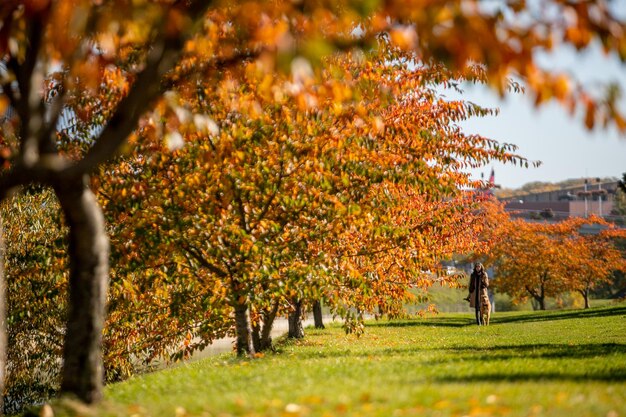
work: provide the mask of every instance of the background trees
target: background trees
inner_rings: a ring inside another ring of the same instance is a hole
[[[618,249],[616,239],[623,238],[626,234],[622,231],[610,228],[595,235],[574,235],[571,242],[573,259],[572,270],[570,276],[570,288],[582,294],[585,308],[589,308],[589,297],[591,291],[611,282],[618,271],[626,273],[626,258],[623,252]]]
[[[528,223],[520,219],[511,221],[504,232],[504,237],[494,249],[492,255],[495,262],[498,279],[494,286],[497,290],[509,294],[514,300],[523,301],[529,297],[537,303],[539,309],[545,310],[546,297],[554,297],[566,290],[571,264],[568,260],[569,255],[568,234],[573,231],[569,228],[564,228],[560,225],[544,223]]]
[[[498,241],[489,255],[494,265],[498,279],[494,281],[494,288],[507,294],[517,301],[523,301],[530,297],[536,302],[539,309],[545,309],[546,297],[555,297],[570,291],[580,292],[585,302],[585,308],[589,307],[589,290],[611,279],[615,271],[624,270],[624,255],[615,247],[615,238],[624,235],[623,231],[597,217],[591,217],[587,219],[574,218],[558,223],[530,223],[520,219],[506,221],[496,232],[499,236]],[[584,235],[581,228],[586,225],[603,225],[606,230],[594,235]]]
[[[123,157],[113,170],[105,170],[99,182],[103,199],[121,238],[119,251],[133,257],[141,247],[143,262],[121,262],[114,274],[134,274],[130,285],[145,287],[141,282],[152,276],[135,272],[153,265],[183,264],[181,275],[162,270],[171,277],[167,288],[174,290],[177,276],[191,288],[171,303],[170,313],[184,321],[179,327],[202,341],[189,346],[189,351],[204,346],[215,337],[198,329],[207,308],[235,315],[232,323],[240,355],[269,347],[269,332],[276,316],[294,311],[322,295],[334,312],[346,315],[353,308],[361,312],[397,312],[410,288],[431,285],[420,276],[423,269],[435,268],[439,258],[472,245],[473,201],[458,189],[474,184],[461,169],[493,159],[522,162],[511,146],[478,136],[466,136],[454,125],[458,120],[491,112],[469,103],[445,101],[434,92],[438,83],[466,78],[481,79],[482,71],[475,69],[456,76],[440,67],[415,67],[411,57],[381,42],[379,49],[364,57],[332,58],[321,64],[321,79],[314,83],[311,67],[288,77],[268,76],[262,63],[252,62],[237,71],[224,71],[173,98],[163,110],[166,125],[177,125],[185,135],[185,146],[168,156],[159,147],[154,125],[146,125],[141,132],[145,143],[139,152]],[[211,116],[201,113],[208,108],[207,97],[226,97],[211,106]],[[186,300],[200,300],[204,307],[193,314]],[[184,123],[207,126],[204,130],[186,128]],[[130,200],[132,209],[116,202]],[[257,109],[251,114],[243,112],[252,107]],[[391,63],[403,57],[405,63]]]

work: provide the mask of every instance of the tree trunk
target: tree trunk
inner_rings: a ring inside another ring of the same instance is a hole
[[[323,321],[322,309],[321,302],[320,300],[316,300],[313,304],[313,308],[314,324],[316,329],[324,329],[325,327]]]
[[[288,337],[297,339],[304,338],[304,333],[302,321],[302,300],[298,300],[293,303],[294,307],[294,311],[289,314],[288,321],[289,326]]]
[[[539,286],[541,292],[539,294],[539,298],[536,300],[539,301],[539,309],[543,311],[544,310],[546,309],[546,291],[542,281],[540,288]]]
[[[103,325],[105,318],[105,304],[109,275],[109,242],[105,228],[104,216],[95,196],[87,186],[87,176],[66,182],[54,188],[69,228],[69,254],[70,264],[69,287],[69,307],[64,346],[61,392],[73,394],[86,403],[92,403],[101,399],[104,375],[101,350]]]
[[[4,393],[6,369],[7,348],[6,309],[6,284],[4,271],[5,253],[5,249],[3,236],[4,232],[3,228],[2,219],[0,219],[0,416],[4,408]]]
[[[279,306],[278,302],[276,302],[271,310],[265,311],[263,315],[263,323],[261,331],[260,350],[263,351],[273,349],[273,345],[271,335],[271,333],[276,316],[278,312]]]
[[[237,301],[234,307],[235,311],[236,344],[236,350],[238,356],[254,355],[255,352],[252,339],[252,332],[247,301],[241,303]]]
[[[545,298],[544,296],[540,296],[542,297],[538,298],[539,306],[540,310],[544,311],[545,309],[546,311],[545,302]]]
[[[542,285],[539,292],[527,286],[526,285],[526,289],[528,292],[532,297],[532,302],[533,310],[545,310],[545,295],[544,290]]]
[[[583,296],[584,302],[584,309],[588,309],[590,308],[589,299],[589,288],[587,287],[583,290],[579,290],[580,294]]]
[[[261,344],[261,334],[262,320],[257,320],[259,321],[252,321],[251,324],[251,330],[252,344],[255,352],[259,352],[262,351]]]

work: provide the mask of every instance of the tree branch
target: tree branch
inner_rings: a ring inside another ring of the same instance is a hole
[[[539,297],[534,289],[532,289],[528,286],[525,286],[526,289],[533,298],[538,299]]]
[[[221,278],[225,278],[228,277],[228,273],[211,263],[207,261],[205,257],[202,254],[200,250],[189,244],[185,242],[181,242],[180,247],[195,259],[199,264],[207,269]]]
[[[136,75],[136,80],[127,96],[121,100],[115,112],[94,144],[82,160],[67,169],[66,174],[71,176],[92,171],[96,166],[112,157],[117,150],[121,146],[136,127],[138,120],[148,107],[164,90],[161,80],[166,73],[173,69],[180,56],[186,38],[180,37],[167,37],[165,31],[167,13],[165,13],[164,20],[159,34],[147,57],[144,69]],[[197,1],[187,8],[188,13],[198,19],[203,18],[205,12],[211,4],[211,1]]]
[[[268,212],[282,185],[282,183],[284,176],[284,161],[282,158],[280,161],[280,167],[279,171],[277,175],[278,177],[276,186],[275,190],[271,193],[258,216],[255,217],[254,223],[250,228],[251,231],[255,230],[255,228],[259,225],[260,221],[264,219]]]
[[[64,108],[65,100],[65,92],[58,92],[56,96],[53,98],[48,110],[48,121],[44,129],[41,130],[38,140],[39,155],[55,153],[57,152],[56,136],[56,127],[59,119]]]
[[[63,156],[51,154],[42,156],[33,166],[26,166],[19,161],[13,168],[0,177],[0,201],[6,198],[15,187],[31,183],[36,183],[48,185],[53,185],[61,179],[66,179],[60,175],[71,164],[70,160]]]
[[[33,133],[38,131],[43,123],[43,115],[45,108],[42,100],[39,96],[39,86],[43,77],[42,69],[37,67],[39,54],[43,39],[45,23],[36,19],[32,19],[28,28],[27,38],[29,43],[25,53],[24,61],[20,64],[16,57],[12,57],[7,64],[14,74],[18,83],[19,97],[15,101],[14,105],[20,119],[20,125],[18,137],[20,138],[20,159],[27,164],[36,162],[38,153],[37,136]]]
[[[239,220],[240,226],[246,233],[250,234],[250,229],[248,225],[244,205],[239,188],[236,186],[235,181],[231,178],[229,178],[232,186],[233,196],[234,194],[234,199],[237,205],[237,211],[239,215]]]

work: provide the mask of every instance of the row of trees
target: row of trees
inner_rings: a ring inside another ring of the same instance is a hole
[[[456,166],[481,164],[490,159],[524,161],[507,150],[511,147],[477,136],[466,136],[453,124],[469,116],[491,113],[470,103],[444,101],[434,91],[441,81],[455,81],[445,69],[423,66],[415,69],[401,62],[389,63],[403,55],[383,43],[366,59],[330,59],[323,64],[323,84],[330,96],[315,95],[317,100],[328,100],[317,109],[300,108],[299,96],[284,96],[279,106],[263,94],[292,82],[294,78],[275,79],[265,84],[257,62],[247,64],[237,78],[227,72],[221,83],[212,83],[186,97],[170,96],[162,109],[164,125],[179,124],[186,146],[171,151],[155,132],[159,126],[148,121],[137,133],[133,149],[102,168],[92,181],[112,237],[111,286],[104,342],[106,380],[123,379],[156,360],[183,358],[224,335],[235,334],[237,353],[248,356],[271,347],[270,332],[275,318],[288,315],[298,330],[302,310],[321,300],[346,321],[347,331],[360,331],[363,314],[400,315],[414,288],[426,289],[436,281],[421,271],[436,268],[439,260],[453,253],[475,250],[484,216],[475,210],[479,201],[459,188],[475,186]],[[54,389],[58,372],[65,287],[64,224],[49,189],[30,188],[9,206],[4,218],[30,218],[8,224],[10,318],[9,345],[23,347],[10,352],[9,382],[11,391],[45,396]],[[214,104],[210,118],[203,113],[204,97],[223,93],[227,89],[233,99],[221,108]],[[39,292],[32,292],[32,273],[58,277],[56,283],[44,280]],[[38,343],[22,343],[34,332],[53,341],[46,350]],[[244,117],[240,110],[249,100],[258,105],[258,113]],[[36,230],[51,233],[44,241],[27,224],[37,218]],[[23,320],[24,313],[46,318],[46,322]],[[28,251],[19,239],[31,242],[37,250]],[[33,360],[43,354],[47,361],[32,367]],[[214,118],[223,120],[218,129],[212,126]],[[466,75],[480,79],[479,69]],[[31,384],[42,376],[48,384]],[[55,302],[56,310],[45,308]],[[367,123],[381,123],[377,129]]]
[[[523,162],[510,146],[460,132],[455,122],[487,112],[469,103],[447,102],[436,95],[435,85],[456,86],[463,80],[486,81],[503,95],[511,85],[508,78],[512,73],[524,79],[538,105],[554,97],[573,109],[582,108],[587,126],[611,123],[626,130],[613,88],[603,97],[594,96],[562,74],[553,74],[535,65],[534,49],[550,50],[556,41],[584,48],[595,40],[626,59],[625,25],[604,4],[551,2],[557,13],[544,14],[523,2],[511,2],[494,11],[474,1],[431,2],[252,2],[160,1],[10,0],[0,5],[0,108],[2,115],[0,196],[3,200],[21,189],[4,207],[7,248],[9,303],[9,337],[22,337],[27,350],[55,364],[60,352],[63,366],[60,372],[42,362],[38,375],[58,372],[62,390],[90,403],[100,398],[105,366],[111,379],[127,376],[135,358],[145,359],[187,353],[230,331],[237,335],[237,351],[246,355],[267,344],[266,330],[278,313],[297,311],[305,302],[323,298],[341,315],[369,311],[395,314],[409,287],[429,285],[418,272],[449,252],[469,250],[483,218],[459,189],[472,186],[463,170],[493,160]],[[4,370],[5,336],[0,328],[0,369]],[[8,371],[17,376],[24,361],[11,360]],[[32,233],[27,213],[42,226]],[[107,361],[102,361],[102,331],[107,320],[104,343]],[[531,26],[523,23],[535,15],[543,17]],[[37,340],[55,349],[45,353]],[[109,272],[109,251],[115,267]],[[108,293],[109,316],[104,313]]]
[[[557,224],[544,221],[530,222],[523,219],[511,219],[498,205],[490,206],[489,211],[493,217],[499,219],[495,228],[489,230],[488,237],[493,245],[486,256],[487,262],[494,267],[497,278],[493,283],[496,290],[507,294],[516,302],[524,302],[530,299],[543,311],[546,307],[546,298],[558,297],[570,292],[577,292],[583,297],[584,307],[589,309],[589,297],[592,291],[611,282],[616,272],[626,272],[626,255],[623,251],[623,244],[626,234],[624,230],[595,216],[587,218],[570,218]]]

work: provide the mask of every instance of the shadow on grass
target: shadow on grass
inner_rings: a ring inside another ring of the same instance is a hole
[[[482,374],[466,375],[454,376],[448,375],[441,377],[437,377],[433,380],[440,383],[468,383],[491,382],[526,382],[549,381],[595,382],[621,382],[625,381],[626,368],[621,368],[616,372],[601,373],[595,372],[576,374],[572,373],[542,372],[532,373],[534,372],[526,372],[511,374],[504,373]]]
[[[471,325],[475,325],[475,319],[468,315],[468,317],[441,317],[439,316],[430,318],[398,321],[387,321],[367,322],[366,326],[369,327],[453,327],[458,328]]]
[[[612,343],[602,343],[592,344],[546,344],[524,345],[505,345],[482,348],[470,347],[457,347],[444,349],[462,356],[462,360],[474,360],[478,361],[499,360],[507,360],[516,358],[535,359],[579,359],[599,357],[614,354],[619,354],[626,355],[626,344]]]
[[[491,324],[498,324],[524,322],[531,322],[563,320],[580,318],[605,317],[620,315],[626,315],[626,305],[602,307],[584,310],[542,311],[523,313],[500,315],[494,312],[491,318]],[[429,318],[395,321],[386,321],[368,322],[367,327],[452,327],[459,328],[469,326],[476,326],[474,314],[471,310],[466,316],[445,317],[439,316]]]
[[[514,359],[576,359],[599,358],[615,354],[626,356],[626,344],[612,343],[602,343],[592,344],[546,344],[524,345],[504,345],[489,347],[479,347],[474,346],[462,347],[449,347],[439,349],[444,354],[441,359],[429,359],[430,364],[440,364],[461,361],[474,361],[478,362],[497,361],[504,361]],[[432,351],[432,348],[424,348],[412,346],[404,348],[386,348],[369,354],[384,356],[395,355],[418,354],[427,351]],[[622,376],[626,381],[626,373]]]
[[[626,315],[626,305],[622,305],[618,306],[604,307],[582,310],[547,311],[540,311],[524,314],[520,314],[509,316],[508,315],[500,316],[496,314],[492,317],[492,323],[509,323],[522,322],[545,321],[563,320],[580,318],[605,317],[620,315]]]
[[[315,353],[315,358],[373,358],[377,357],[389,361],[395,356],[401,361],[411,357],[417,366],[420,362],[428,366],[443,366],[442,370],[449,370],[451,365],[458,363],[472,363],[471,367],[476,369],[477,373],[469,375],[451,375],[446,371],[441,375],[434,378],[437,382],[511,381],[563,380],[574,381],[626,381],[626,366],[622,365],[626,355],[626,344],[614,343],[576,344],[503,345],[483,348],[471,347],[449,347],[436,349],[439,353],[433,358],[431,347],[417,346],[386,348],[362,352],[348,349],[320,355]],[[555,360],[583,360],[588,359],[597,365],[596,359],[607,364],[599,369],[595,366],[588,369],[565,362],[563,372],[545,372],[511,368],[511,361],[523,360],[524,368],[541,369],[542,364]],[[481,374],[480,370],[487,364],[496,365],[502,371],[493,373]]]

